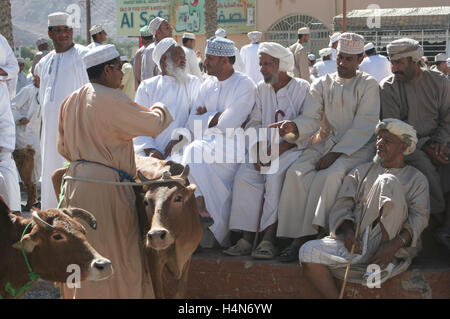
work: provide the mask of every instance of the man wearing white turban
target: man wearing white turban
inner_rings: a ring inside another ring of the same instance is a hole
[[[330,48],[324,48],[320,50],[319,51],[319,55],[321,56],[322,60],[322,61],[317,62],[313,67],[312,74],[314,78],[318,78],[327,74],[329,74],[337,72],[337,68],[336,61],[332,59],[332,49]]]
[[[431,203],[431,214],[435,215],[444,212],[445,208],[444,192],[450,189],[442,189],[440,175],[438,170],[448,170],[450,153],[449,149],[450,137],[450,81],[440,74],[436,72],[422,68],[421,59],[423,55],[423,50],[419,42],[412,39],[399,39],[390,43],[387,47],[388,54],[390,58],[393,75],[387,78],[380,84],[381,88],[380,92],[382,117],[396,118],[404,121],[413,126],[417,133],[419,141],[415,152],[405,157],[405,162],[419,169],[427,178],[429,183]],[[450,211],[448,211],[443,228],[435,231],[438,237],[442,237],[450,248]],[[442,180],[444,184],[450,177],[442,173]]]
[[[212,219],[213,223],[205,233],[200,246],[209,247],[215,244],[214,239],[222,246],[226,247],[230,246],[229,237],[229,221],[233,180],[240,163],[245,159],[245,147],[241,148],[235,133],[240,131],[243,124],[247,119],[255,103],[256,85],[246,74],[234,71],[233,65],[235,61],[235,46],[233,41],[219,37],[213,37],[207,41],[205,64],[209,77],[202,83],[198,98],[195,104],[196,110],[192,112],[188,121],[188,127],[196,139],[184,148],[182,165],[189,164],[190,170],[189,180],[197,186],[195,193],[201,217]]]
[[[329,47],[331,48],[332,52],[332,60],[336,61],[337,56],[337,52],[336,50],[338,43],[339,38],[341,35],[341,33],[339,32],[335,32],[330,36]]]
[[[197,99],[200,88],[200,80],[196,77],[187,73],[186,67],[187,63],[183,48],[172,38],[165,38],[158,43],[153,52],[154,63],[160,68],[161,74],[143,81],[140,85],[137,91],[135,100],[138,104],[150,107],[157,102],[163,103],[169,110],[174,115],[174,119],[170,126],[155,138],[148,136],[141,136],[134,139],[134,147],[137,154],[143,156],[151,156],[160,159],[165,159],[170,156],[174,146],[181,141],[184,135],[180,133],[187,128],[187,121],[191,112],[195,107],[194,103]]]
[[[149,26],[148,32],[154,35],[154,42],[145,48],[142,56],[141,75],[141,81],[152,77],[160,74],[161,72],[153,60],[153,51],[158,42],[164,39],[172,36],[172,28],[168,22],[169,21],[159,17],[157,17],[150,21]]]
[[[428,224],[429,216],[429,197],[427,180],[419,170],[405,163],[404,156],[414,151],[417,140],[416,133],[410,125],[395,119],[385,119],[376,126],[377,139],[376,143],[377,155],[374,161],[360,165],[345,177],[330,216],[330,235],[322,239],[308,242],[300,249],[299,258],[306,276],[325,298],[338,298],[339,294],[332,275],[341,279],[348,262],[352,245],[355,244],[355,253],[352,259],[352,273],[349,278],[349,282],[366,284],[365,272],[369,264],[378,264],[383,271],[380,275],[380,284],[406,270],[419,251],[421,234]],[[357,238],[355,238],[355,227],[360,222],[360,230]]]
[[[294,56],[295,63],[294,72],[294,76],[305,79],[306,81],[310,82],[309,66],[308,59],[308,54],[307,49],[304,45],[310,40],[310,30],[307,26],[302,28],[298,29],[298,41],[289,47]]]
[[[291,143],[286,141],[278,142],[268,136],[260,141],[265,146],[260,146],[257,141],[249,145],[248,152],[270,146],[271,152],[270,164],[266,171],[260,166],[266,164],[260,159],[255,163],[241,163],[234,179],[230,221],[229,228],[234,231],[243,231],[243,235],[237,244],[224,251],[227,255],[248,255],[251,251],[252,236],[258,229],[259,214],[261,213],[260,229],[265,232],[262,240],[251,255],[255,258],[270,259],[275,257],[276,250],[274,245],[276,230],[278,204],[285,173],[291,164],[301,155],[302,151],[307,145],[308,139]],[[309,83],[303,79],[290,77],[286,72],[292,72],[294,65],[294,59],[290,50],[277,43],[265,42],[259,46],[258,55],[264,80],[258,84],[257,89],[256,103],[250,115],[245,129],[267,129],[267,126],[275,121],[276,113],[281,109],[284,120],[292,120],[303,114],[303,104],[309,93]]]
[[[260,71],[259,61],[258,54],[258,49],[260,45],[259,43],[262,37],[262,33],[258,31],[253,31],[248,33],[248,36],[251,42],[251,44],[246,45],[241,48],[240,54],[242,58],[245,68],[244,73],[248,75],[256,84],[257,84],[264,79]]]
[[[364,50],[366,56],[362,62],[359,67],[360,71],[365,72],[373,76],[379,83],[387,77],[392,75],[390,64],[389,60],[384,56],[377,54],[376,48],[374,44],[370,42],[364,46]]]
[[[40,60],[35,69],[35,75],[39,76],[40,80],[39,98],[42,112],[42,124],[41,147],[42,162],[41,209],[55,208],[58,204],[51,179],[51,176],[55,170],[64,167],[64,160],[57,150],[57,140],[58,114],[62,103],[67,96],[84,85],[89,82],[84,63],[82,58],[90,51],[86,47],[73,43],[73,30],[71,18],[69,14],[62,12],[56,12],[48,16],[48,33],[49,37],[53,42],[55,49]]]
[[[287,133],[295,133],[295,138],[287,138],[290,142],[310,137],[320,129],[319,133],[311,140],[311,144],[294,164],[288,169],[282,191],[278,214],[278,225],[277,236],[296,239],[281,253],[280,260],[285,261],[295,260],[298,255],[298,250],[302,243],[321,234],[328,232],[328,217],[343,179],[346,174],[356,166],[373,158],[373,145],[370,141],[379,118],[379,86],[374,78],[356,69],[363,58],[364,46],[364,37],[354,33],[343,33],[340,38],[337,49],[338,53],[337,62],[338,72],[326,75],[314,82],[310,90],[313,98],[305,102],[304,112],[308,112],[295,120],[278,123],[273,126],[281,126],[280,135],[283,136]],[[309,111],[311,107],[315,111]]]

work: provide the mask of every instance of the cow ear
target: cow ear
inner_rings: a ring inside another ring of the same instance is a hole
[[[12,247],[16,249],[21,250],[21,243],[22,241],[23,245],[25,252],[30,253],[31,253],[38,244],[38,241],[34,241],[31,237],[30,234],[28,234],[24,236],[22,240],[13,244]]]
[[[194,193],[196,189],[196,185],[194,184],[189,184],[185,189],[183,196],[183,201],[186,202]]]

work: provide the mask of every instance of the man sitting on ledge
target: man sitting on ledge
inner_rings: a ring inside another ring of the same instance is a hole
[[[338,298],[339,293],[332,276],[331,270],[347,267],[352,246],[355,243],[355,251],[351,264],[363,265],[374,264],[385,270],[381,274],[381,282],[406,270],[420,247],[420,235],[428,224],[430,209],[428,183],[426,178],[420,171],[404,163],[404,156],[414,152],[417,141],[416,132],[411,126],[397,119],[385,119],[376,126],[377,141],[377,153],[373,162],[358,166],[345,178],[330,216],[330,236],[322,239],[308,242],[300,248],[299,257],[305,275],[325,298]],[[361,215],[360,233],[355,237],[355,229]]]

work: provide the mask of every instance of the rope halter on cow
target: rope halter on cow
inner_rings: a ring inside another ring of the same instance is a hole
[[[32,222],[28,223],[23,232],[20,239],[21,245],[21,250],[27,267],[29,271],[28,275],[30,279],[27,283],[16,291],[8,281],[5,287],[5,291],[10,294],[15,299],[31,287],[32,284],[40,278],[40,276],[32,270],[26,254],[24,248],[22,239],[26,235],[28,228],[34,223]],[[38,223],[42,222],[48,225],[38,216],[37,212],[32,212],[33,220],[36,220]],[[4,299],[3,298],[0,294],[0,299]]]

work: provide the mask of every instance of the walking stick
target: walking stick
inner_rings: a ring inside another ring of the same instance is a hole
[[[266,190],[265,183],[264,184],[264,188],[262,197],[261,202],[257,225],[257,229],[255,235],[255,237],[253,243],[252,251],[254,251],[258,242],[258,237],[260,230],[262,216],[264,203],[265,200],[264,199]],[[281,110],[281,109],[277,109],[275,115],[275,122],[278,122],[278,116],[281,114],[284,118],[285,114],[284,111]]]
[[[347,281],[349,272],[350,269],[353,256],[356,246],[356,241],[358,237],[364,209],[364,207],[366,199],[364,198],[361,205],[360,214],[355,233],[355,241],[352,246],[348,263],[346,269],[343,283],[340,294],[339,299],[343,299],[343,296]]]

